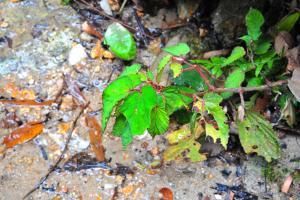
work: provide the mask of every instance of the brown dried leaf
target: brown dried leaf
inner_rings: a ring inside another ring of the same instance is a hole
[[[34,106],[51,106],[54,102],[54,100],[50,100],[39,102],[38,102],[34,100],[0,100],[0,103],[5,104],[21,105]]]
[[[288,81],[288,86],[290,90],[296,98],[299,103],[300,101],[300,86],[299,88],[300,84],[300,68],[298,68],[300,67],[296,68],[293,72],[292,78]]]
[[[294,71],[295,69],[300,67],[300,61],[299,52],[299,48],[300,46],[298,46],[291,49],[287,50],[286,55],[286,57],[288,60],[287,70],[290,71]]]
[[[6,146],[6,148],[11,148],[15,146],[16,145],[24,143],[34,138],[40,134],[42,133],[44,126],[42,123],[29,123],[27,124],[22,126],[18,128],[8,135],[4,137],[3,144],[7,145]]]
[[[290,49],[293,45],[294,42],[293,41],[292,37],[289,32],[285,31],[281,31],[283,32],[279,32],[275,39],[274,46],[276,53],[280,55],[284,55],[286,54],[288,49]]]
[[[292,175],[290,175],[286,177],[284,182],[281,188],[281,192],[286,193],[288,193],[290,187],[292,183],[293,179]]]
[[[172,190],[166,187],[164,187],[159,190],[159,191],[163,196],[163,198],[159,200],[173,200],[173,194]]]
[[[99,124],[96,118],[95,117],[87,116],[86,117],[86,123],[90,130],[89,132],[90,142],[92,149],[95,154],[98,161],[101,162],[105,161],[105,150],[103,145],[102,142],[101,126]]]
[[[95,59],[98,58],[102,57],[104,50],[101,45],[101,41],[99,39],[96,43],[95,47],[92,49],[90,54],[91,58]]]

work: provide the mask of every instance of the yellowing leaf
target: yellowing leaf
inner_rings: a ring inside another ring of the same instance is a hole
[[[173,77],[175,78],[179,76],[181,74],[182,70],[182,65],[179,63],[171,63],[170,66],[170,68],[173,72]]]
[[[247,111],[245,117],[244,121],[237,121],[237,126],[238,128],[240,141],[246,153],[256,153],[259,155],[265,157],[266,161],[270,162],[274,159],[278,159],[280,156],[280,147],[277,136],[273,129],[271,124],[263,118],[260,114],[253,112]]]
[[[200,147],[201,145],[196,141],[192,138],[191,138],[184,140],[180,140],[180,142],[178,144],[168,147],[163,154],[164,161],[167,162],[174,160],[181,159],[182,159],[185,157],[189,158],[192,162],[196,162],[205,160],[206,158],[206,156],[199,153]]]
[[[175,144],[179,142],[181,140],[183,140],[192,136],[190,126],[190,124],[187,124],[182,126],[177,130],[170,133],[166,135],[166,139],[168,140],[169,144]],[[203,127],[197,123],[196,124],[196,128],[195,132],[196,140],[204,131]]]

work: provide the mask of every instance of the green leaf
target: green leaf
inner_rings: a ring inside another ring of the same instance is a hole
[[[159,83],[164,69],[167,64],[168,64],[172,57],[171,55],[166,55],[168,56],[164,56],[160,61],[158,65],[157,71],[156,82],[158,82]]]
[[[118,57],[124,60],[133,60],[136,55],[137,47],[136,49],[136,44],[132,35],[127,29],[120,24],[115,22],[108,27],[106,32],[104,36],[104,42],[108,45],[110,50]]]
[[[109,85],[107,87],[103,92],[102,99],[103,103],[102,124],[102,131],[104,132],[106,128],[108,120],[110,116],[113,109],[119,101],[123,99],[129,94],[131,90],[140,84],[141,84],[140,76],[135,74],[131,74],[133,75],[124,76],[119,78],[115,80]]]
[[[261,27],[264,23],[264,18],[260,11],[256,9],[252,9],[252,7],[247,14],[246,17],[246,23],[248,34],[251,38],[253,41],[258,40],[261,34]]]
[[[195,92],[195,91],[188,88],[182,87],[181,87],[170,86],[163,89],[162,94],[165,99],[166,103],[166,111],[168,115],[170,115],[175,111],[183,107],[187,107],[193,100],[191,97],[187,96],[187,94],[191,94]]]
[[[255,77],[251,78],[248,82],[247,87],[252,87],[259,86],[263,84],[263,79],[260,77]]]
[[[252,38],[248,35],[245,35],[239,38],[240,39],[242,40],[246,43],[247,47],[250,47],[251,39]]]
[[[183,56],[189,53],[190,51],[190,50],[189,46],[185,43],[179,43],[173,46],[170,46],[163,48],[163,51],[167,52],[175,56]]]
[[[253,112],[246,112],[246,117],[243,122],[237,120],[237,125],[239,133],[239,137],[242,145],[246,153],[256,153],[259,155],[265,157],[266,161],[270,162],[274,159],[278,159],[280,156],[280,147],[277,136],[273,129],[271,124],[263,118],[260,114]]]
[[[129,124],[132,135],[139,135],[143,134],[146,129],[149,128],[150,124],[150,120],[151,112],[154,107],[156,104],[157,100],[157,96],[155,90],[150,86],[144,86],[141,88],[141,92],[134,92],[129,95],[124,101],[124,103],[120,106],[119,111],[121,113],[125,116]]]
[[[243,57],[245,54],[246,53],[243,47],[237,46],[239,47],[235,47],[231,53],[231,55],[227,58],[226,58],[222,64],[222,66],[226,66],[231,64],[235,61]]]
[[[300,15],[299,12],[295,12],[295,13],[290,14],[286,16],[282,19],[280,20],[276,26],[278,32],[282,31],[286,31],[290,32],[295,25],[298,20]]]
[[[206,156],[199,153],[199,152],[201,145],[196,141],[192,138],[190,138],[186,140],[180,140],[178,144],[168,147],[163,154],[164,161],[167,162],[174,161],[172,160],[182,159],[186,157],[190,159],[190,161],[195,162],[199,162],[205,160],[206,160]]]
[[[179,63],[174,63],[174,62],[170,64],[170,68],[173,72],[173,77],[175,78],[179,76],[181,74],[182,70],[182,65]]]
[[[219,104],[222,102],[222,98],[220,95],[213,93],[208,93],[204,95],[203,99],[205,103],[204,102],[204,107],[208,112],[208,113],[212,115],[217,123],[218,127],[218,129],[217,133],[212,131],[211,128],[207,131],[206,129],[206,134],[212,137],[216,143],[216,139],[220,139],[220,142],[226,150],[229,136],[229,128],[227,124],[226,125],[227,119],[225,113],[222,108]],[[210,128],[209,125],[208,124],[208,128]]]
[[[148,79],[152,81],[154,80],[154,76],[152,72],[153,71],[148,70],[146,74]]]
[[[133,135],[131,133],[130,127],[128,122],[124,116],[125,115],[121,115],[116,118],[116,120],[112,133],[115,136],[121,137],[122,141],[122,145],[124,149],[125,148],[129,145],[128,144],[132,143],[133,139]]]
[[[138,72],[141,68],[141,64],[133,64],[130,66],[126,67],[119,77],[124,76],[131,75],[129,74],[134,74],[138,73]]]
[[[240,87],[245,78],[245,73],[244,71],[240,69],[237,69],[230,73],[225,82],[224,88],[236,88]],[[229,98],[234,93],[229,92],[225,92],[221,94],[223,98]]]
[[[255,51],[254,49],[255,54],[258,54],[259,55],[267,53],[271,46],[271,42],[268,40],[264,41],[259,41],[258,44],[255,45]]]
[[[151,123],[149,128],[148,129],[148,130],[152,137],[156,136],[154,135],[159,135],[164,133],[168,130],[169,124],[169,117],[165,110],[159,106],[157,106],[152,110],[151,115]]]
[[[194,89],[200,91],[202,91],[208,89],[208,88],[205,84],[203,80],[204,79],[201,79],[197,71],[196,70],[192,70],[190,71],[186,71],[180,74],[179,77],[175,78],[174,81],[175,84],[181,86],[189,86]],[[187,65],[183,65],[183,69],[187,68],[188,67]]]

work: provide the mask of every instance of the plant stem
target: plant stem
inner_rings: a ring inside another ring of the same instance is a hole
[[[281,86],[286,84],[289,82],[286,80],[281,80],[274,82],[270,82],[269,84],[258,86],[252,87],[248,87],[230,88],[215,88],[215,90],[211,92],[221,93],[222,92],[227,92],[240,93],[240,91],[246,92],[257,91],[261,91],[270,89],[277,86]]]
[[[173,55],[172,60],[181,64],[185,64],[189,66],[189,67],[182,70],[182,72],[194,70],[196,70],[209,88],[209,92],[219,93],[226,92],[240,93],[241,94],[245,92],[257,91],[261,91],[270,89],[277,86],[281,86],[286,84],[289,82],[286,80],[281,80],[274,82],[270,82],[265,85],[257,86],[253,87],[249,87],[229,88],[217,88],[213,85],[210,82],[206,74],[207,71],[208,70],[203,67],[196,64],[193,64],[189,62],[184,58],[174,56]],[[202,92],[198,95],[202,95],[206,93],[207,92]]]
[[[209,79],[208,81],[208,78],[203,71],[205,71],[207,70],[202,68],[204,67],[201,67],[195,64],[190,63],[186,60],[183,58],[174,56],[173,55],[172,60],[179,63],[188,65],[189,67],[190,68],[186,68],[185,71],[194,70],[196,70],[204,81],[205,83],[209,88],[209,90],[215,90],[215,88],[212,84],[211,86]]]

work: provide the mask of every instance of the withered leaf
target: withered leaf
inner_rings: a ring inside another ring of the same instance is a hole
[[[1,99],[0,102],[0,103],[5,104],[20,105],[37,106],[51,106],[54,102],[54,100],[49,100],[40,102],[33,100],[14,100],[16,99],[10,100],[5,100]]]
[[[164,187],[159,190],[159,191],[163,196],[164,197],[159,200],[173,200],[174,198],[173,199],[173,194],[172,190],[166,187]]]
[[[73,80],[72,80],[70,75],[65,75],[65,82],[67,86],[68,90],[71,96],[72,95],[75,99],[77,104],[83,106],[84,104],[85,106],[87,102],[85,98],[80,90],[80,89],[77,83]]]
[[[92,149],[95,154],[98,161],[101,162],[105,161],[105,150],[103,145],[102,142],[101,126],[99,124],[97,120],[94,116],[86,116],[86,123],[90,130],[89,131],[90,142]]]
[[[11,148],[15,146],[16,145],[24,143],[34,138],[40,134],[42,133],[44,126],[42,123],[29,123],[27,124],[22,126],[18,128],[8,135],[4,137],[3,144],[5,144],[6,148]]]
[[[290,90],[293,94],[299,103],[300,101],[300,86],[299,88],[300,84],[300,68],[298,68],[300,67],[296,68],[293,72],[292,78],[288,81],[288,86]]]

